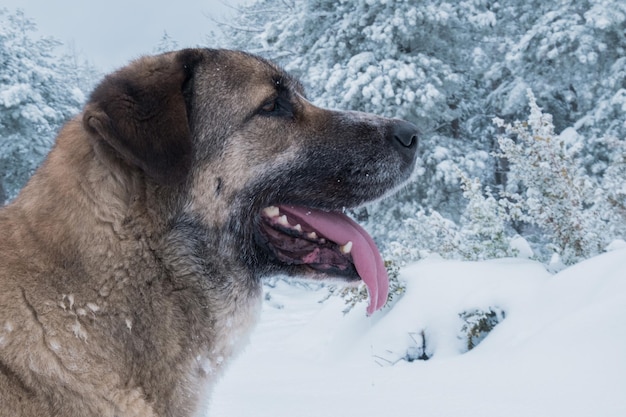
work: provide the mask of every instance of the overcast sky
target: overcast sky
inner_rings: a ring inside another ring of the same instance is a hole
[[[172,1],[150,0],[108,0],[92,2],[81,0],[2,0],[0,6],[13,10],[20,7],[27,16],[35,20],[41,35],[53,36],[65,44],[72,46],[78,54],[91,62],[102,71],[108,71],[120,67],[131,59],[146,53],[151,53],[162,37],[165,30],[182,47],[210,44],[207,35],[216,28],[210,17],[221,20],[232,14],[234,10],[223,3],[231,5],[241,3],[243,0],[176,0]]]

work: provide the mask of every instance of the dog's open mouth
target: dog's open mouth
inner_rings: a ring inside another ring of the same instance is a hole
[[[382,307],[387,299],[389,282],[383,260],[373,240],[365,230],[350,218],[339,212],[330,212],[302,207],[281,205],[268,207],[262,210],[261,215],[260,230],[265,244],[279,261],[292,265],[305,265],[315,270],[333,276],[352,278],[360,277],[368,289],[370,300],[366,313],[371,314]]]

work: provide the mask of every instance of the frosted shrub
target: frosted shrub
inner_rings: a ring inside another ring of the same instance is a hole
[[[369,299],[369,295],[365,284],[362,283],[355,287],[335,286],[330,286],[328,294],[322,301],[322,302],[333,296],[338,296],[344,298],[346,306],[343,311],[344,315],[348,313],[359,303],[366,303]],[[385,261],[385,267],[387,271],[389,279],[389,292],[385,306],[390,308],[406,290],[405,284],[399,277],[399,266],[394,261]]]
[[[504,132],[498,139],[499,152],[494,155],[507,163],[505,191],[494,195],[489,187],[484,187],[478,179],[471,179],[457,167],[453,168],[461,181],[461,190],[467,203],[457,223],[445,218],[439,212],[416,209],[393,234],[387,233],[394,241],[386,245],[385,256],[403,263],[411,262],[433,252],[446,258],[472,260],[517,256],[520,248],[524,248],[524,256],[534,256],[525,238],[517,236],[513,226],[526,232],[526,238],[532,240],[543,260],[547,261],[555,253],[561,263],[568,265],[602,252],[612,239],[623,238],[626,230],[626,142],[611,138],[603,139],[603,146],[612,151],[604,176],[599,179],[589,176],[583,166],[583,160],[576,157],[582,140],[564,134],[556,136],[550,115],[542,113],[532,94],[528,91],[530,114],[527,121],[508,124],[496,118],[495,122]]]
[[[510,235],[507,231],[507,223],[508,216],[504,207],[492,194],[488,186],[484,188],[478,179],[471,180],[459,171],[463,193],[468,202],[461,219],[461,227],[459,241],[459,252],[463,259],[472,260],[480,260],[515,256],[517,251],[511,248]]]
[[[436,211],[426,211],[421,209],[412,216],[403,221],[403,226],[397,234],[397,239],[389,243],[384,253],[385,257],[396,260],[402,265],[426,257],[430,254],[435,253],[445,257],[453,257],[457,254],[460,241],[460,234],[458,226],[450,220],[445,218]]]
[[[403,264],[420,259],[434,253],[448,259],[479,260],[498,258],[517,255],[517,251],[510,246],[512,232],[509,232],[507,225],[508,215],[503,204],[496,199],[488,188],[484,189],[478,178],[471,180],[457,168],[457,174],[460,178],[464,197],[467,201],[466,207],[458,224],[444,217],[437,211],[428,212],[421,209],[403,222],[402,233],[396,233],[396,240],[388,244],[385,254],[389,259],[394,259]]]
[[[515,122],[510,125],[496,118],[494,122],[506,132],[497,139],[501,151],[495,156],[506,159],[509,165],[508,181],[502,201],[507,208],[510,217],[515,220],[538,226],[546,233],[554,251],[559,254],[564,264],[571,264],[579,260],[601,252],[606,243],[606,227],[593,200],[593,183],[575,159],[575,149],[568,147],[562,137],[556,136],[550,115],[542,113],[535,101],[534,95],[529,91],[530,116],[527,122]]]
[[[626,141],[610,137],[604,139],[605,144],[611,151],[611,156],[608,167],[601,181],[601,187],[596,190],[595,197],[596,204],[601,207],[602,216],[603,220],[607,221],[610,236],[616,238],[622,238],[626,237]]]
[[[505,311],[496,306],[487,308],[486,311],[481,309],[477,309],[470,311],[465,311],[458,314],[463,323],[457,337],[464,342],[466,351],[470,351],[483,341],[487,336],[499,323],[505,319],[506,315]]]

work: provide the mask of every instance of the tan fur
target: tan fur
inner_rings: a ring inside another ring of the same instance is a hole
[[[397,151],[381,152],[385,138],[398,122],[354,113],[332,112],[317,108],[305,100],[300,85],[269,62],[240,52],[209,50],[186,50],[138,60],[105,79],[92,95],[84,111],[62,129],[49,156],[17,198],[0,213],[0,416],[190,416],[197,413],[225,363],[242,348],[259,314],[261,295],[260,276],[279,271],[312,274],[289,265],[279,266],[253,241],[255,219],[261,209],[277,200],[333,209],[360,204],[403,182],[413,165],[403,162]],[[347,193],[318,163],[331,163],[342,173],[341,164],[364,165],[341,152],[349,148],[372,161],[372,176],[379,180],[376,190],[368,182]],[[261,107],[276,94],[279,77],[293,108],[288,116],[262,113]],[[310,151],[325,152],[319,161],[303,157]]]

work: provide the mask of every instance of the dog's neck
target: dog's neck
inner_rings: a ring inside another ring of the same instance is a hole
[[[132,246],[147,245],[148,250],[165,230],[167,219],[159,206],[150,204],[151,194],[162,191],[151,188],[140,172],[109,169],[108,165],[96,156],[93,144],[87,140],[80,118],[76,118],[65,126],[48,157],[12,204],[7,207],[8,211],[18,212],[23,222],[30,225],[22,238],[30,240],[37,247],[41,256],[46,256],[51,260],[63,260],[65,268],[72,263],[80,264],[85,273],[96,275],[104,257],[128,258],[133,256]]]

